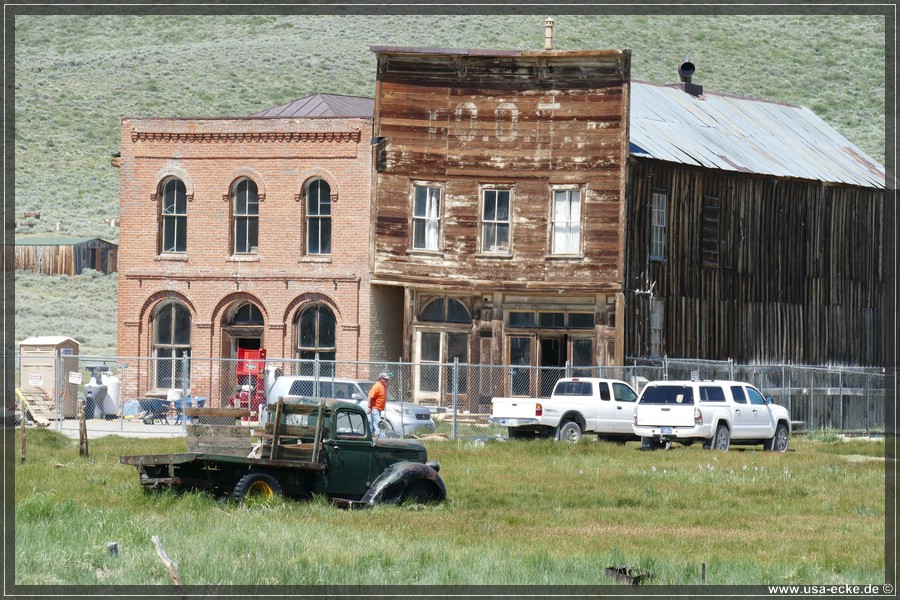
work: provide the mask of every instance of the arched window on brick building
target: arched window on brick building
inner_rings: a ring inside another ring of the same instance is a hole
[[[331,254],[332,229],[331,207],[331,190],[329,184],[321,179],[314,179],[307,184],[306,195],[306,254]]]
[[[256,254],[259,241],[259,200],[257,184],[248,178],[241,178],[236,181],[232,189],[233,245],[233,254]]]
[[[154,311],[151,323],[153,345],[152,354],[154,361],[154,380],[156,388],[167,389],[188,389],[190,384],[191,328],[191,314],[184,305],[176,301],[171,301],[162,304]]]
[[[162,183],[160,190],[160,234],[159,239],[160,245],[159,249],[160,253],[186,253],[187,213],[187,197],[185,184],[178,178],[169,178]]]
[[[316,357],[321,361],[336,361],[336,320],[334,314],[326,305],[318,303],[310,306],[301,311],[297,319],[295,330],[296,334],[295,357],[305,361],[310,361],[301,364],[301,374],[308,375],[314,375],[314,367],[313,362]],[[320,375],[330,376],[334,374],[334,363],[330,362],[320,363]]]

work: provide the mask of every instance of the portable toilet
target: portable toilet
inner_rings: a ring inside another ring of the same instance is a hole
[[[68,372],[79,372],[79,342],[71,338],[63,336],[43,336],[29,338],[20,342],[20,373],[19,386],[24,389],[39,389],[52,405],[52,412],[55,413],[55,403],[59,394],[59,414],[64,418],[74,418],[77,414],[78,384],[69,380]],[[57,363],[60,370],[56,371]]]

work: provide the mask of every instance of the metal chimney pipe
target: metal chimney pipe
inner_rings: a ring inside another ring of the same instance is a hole
[[[551,51],[553,48],[553,37],[554,19],[549,17],[545,21],[545,45],[544,49],[547,51]]]

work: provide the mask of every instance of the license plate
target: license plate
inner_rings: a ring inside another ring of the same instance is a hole
[[[518,424],[518,420],[516,419],[507,419],[506,421],[506,425],[509,426],[517,426]]]
[[[672,434],[673,432],[673,428],[671,427],[661,427],[661,434]]]

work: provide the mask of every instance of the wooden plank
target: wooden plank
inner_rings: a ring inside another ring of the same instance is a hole
[[[279,397],[277,401],[273,422],[274,426],[274,436],[271,445],[270,458],[274,458],[277,445],[278,445],[280,424],[283,406],[284,405],[283,398]]]
[[[185,407],[184,412],[185,416],[200,417],[208,416],[211,417],[231,417],[236,419],[245,418],[249,418],[250,414],[249,409],[235,408],[209,408]]]

